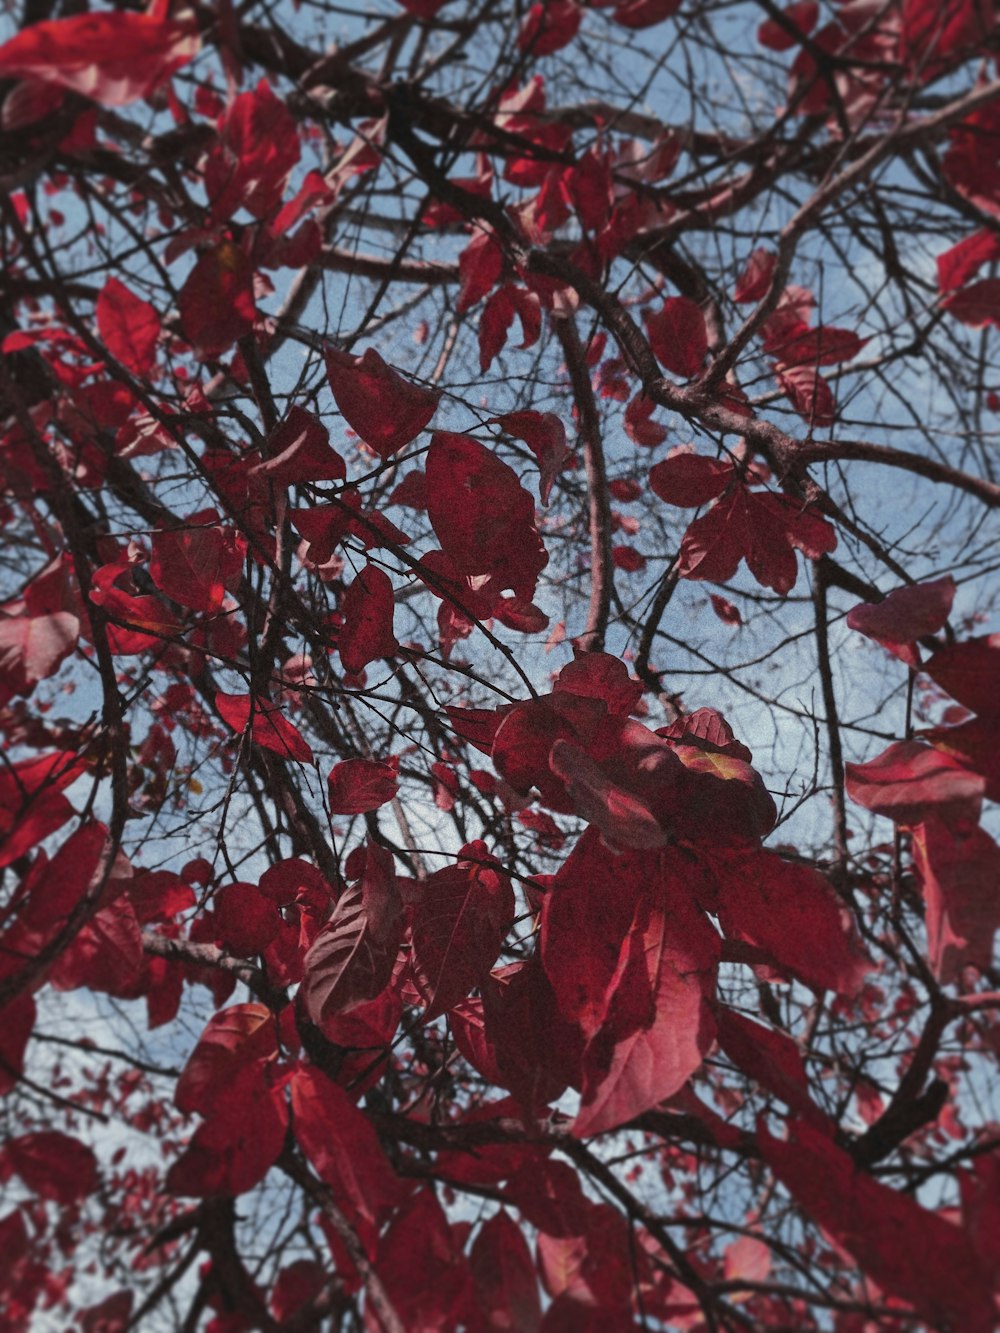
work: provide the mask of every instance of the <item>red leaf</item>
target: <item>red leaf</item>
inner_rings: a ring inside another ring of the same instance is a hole
[[[183,1155],[173,1163],[166,1177],[166,1188],[171,1194],[194,1197],[231,1197],[246,1193],[264,1178],[284,1147],[288,1123],[288,1113],[282,1089],[269,1086],[262,1064],[244,1065],[213,1101],[207,1118],[198,1129]]]
[[[483,982],[499,955],[503,940],[515,916],[514,896],[509,880],[492,865],[459,864],[434,873],[424,882],[412,923],[414,972],[426,1007],[425,1018],[432,1019],[466,998],[472,989]]]
[[[28,993],[23,993],[0,1009],[0,1097],[4,1096],[15,1087],[24,1069],[24,1055],[35,1024],[36,1008],[32,996]]]
[[[253,884],[237,882],[224,885],[215,896],[213,905],[216,937],[232,953],[241,957],[250,957],[264,952],[278,933],[282,923],[274,903]]]
[[[140,927],[128,896],[121,896],[97,912],[78,932],[54,963],[49,974],[49,980],[56,989],[69,990],[83,987],[123,998],[134,998],[143,969],[143,948]]]
[[[383,459],[387,459],[413,440],[428,424],[436,411],[439,395],[413,384],[388,365],[374,348],[368,348],[361,357],[331,348],[325,354],[327,373],[336,403],[344,418],[361,439]]]
[[[338,643],[342,663],[346,671],[356,674],[372,661],[393,656],[399,647],[393,632],[393,623],[395,606],[393,585],[388,575],[376,566],[368,564],[360,572],[344,595],[342,603],[343,624],[340,631]]]
[[[242,207],[261,220],[279,209],[288,176],[299,160],[300,150],[296,123],[284,102],[273,94],[265,79],[257,87],[234,98],[220,123],[220,141],[208,156],[204,168],[205,189],[211,202],[212,218],[217,223],[227,220]],[[293,224],[287,221],[284,231]]]
[[[654,466],[649,475],[650,486],[656,495],[667,503],[683,507],[698,507],[720,496],[734,478],[733,464],[726,459],[713,459],[687,452],[677,452]]]
[[[181,327],[185,337],[200,360],[212,360],[222,355],[239,339],[252,331],[256,314],[254,299],[252,266],[243,251],[229,239],[202,253],[181,289],[178,299]]]
[[[532,598],[539,573],[548,560],[536,528],[534,504],[512,469],[476,440],[462,435],[438,432],[434,435],[427,458],[428,511],[431,523],[444,551],[463,575],[494,574],[503,588],[509,588],[529,602]]]
[[[314,481],[343,481],[346,477],[346,465],[340,454],[330,446],[328,432],[316,416],[298,406],[291,406],[285,420],[280,423],[268,438],[266,460],[252,469],[252,475],[264,477],[277,485],[285,486]]]
[[[848,613],[847,620],[848,625],[866,635],[911,666],[919,666],[920,660],[914,640],[937,632],[947,621],[955,595],[955,580],[949,575],[932,583],[917,583],[897,589],[882,602],[863,602]]]
[[[936,260],[939,290],[943,295],[963,287],[970,277],[976,273],[983,264],[1000,257],[1000,237],[991,230],[983,229],[974,233],[938,256]]]
[[[476,1302],[483,1315],[486,1329],[495,1330],[510,1329],[522,1333],[538,1333],[541,1322],[541,1307],[535,1263],[521,1230],[502,1207],[482,1225],[471,1248],[469,1261],[475,1289]]]
[[[503,254],[494,232],[484,228],[475,231],[472,238],[459,257],[460,288],[456,301],[456,314],[461,314],[475,305],[495,286],[501,275],[503,259]]]
[[[185,1065],[175,1090],[174,1103],[181,1112],[209,1114],[216,1102],[246,1066],[267,1063],[278,1057],[276,1019],[264,1004],[254,1003],[231,1006],[213,1014]]]
[[[905,825],[918,824],[933,815],[949,820],[955,817],[977,817],[985,783],[981,776],[966,769],[956,758],[942,750],[915,740],[892,743],[881,755],[865,764],[846,764],[846,791],[851,799],[868,810]]]
[[[313,759],[312,750],[296,727],[280,714],[279,705],[261,699],[251,700],[251,695],[235,695],[217,692],[215,703],[220,716],[234,731],[244,733],[250,720],[251,706],[253,704],[253,720],[250,732],[253,742],[283,757],[303,763],[311,763]]]
[[[74,650],[78,641],[80,625],[77,616],[65,611],[58,611],[51,614],[32,616],[25,614],[0,618],[0,704],[5,704],[13,695],[29,696],[39,682],[55,674],[61,664]]]
[[[674,15],[680,7],[681,0],[624,0],[612,11],[612,19],[621,25],[634,30],[644,29],[655,25]]]
[[[27,1188],[41,1198],[50,1199],[62,1204],[71,1204],[93,1193],[98,1184],[98,1163],[91,1149],[75,1138],[57,1131],[38,1131],[9,1139],[3,1151],[7,1164],[20,1176]]]
[[[652,882],[658,865],[656,853],[641,851],[612,852],[602,844],[597,829],[586,830],[556,876],[544,900],[541,917],[541,958],[562,1014],[589,1038],[602,1029],[610,1002],[609,989],[618,966],[620,950],[630,927],[641,885]]]
[[[768,351],[782,363],[782,369],[804,365],[817,366],[829,366],[854,358],[867,342],[852,331],[826,326],[794,332],[784,339],[772,338],[768,340]]]
[[[963,323],[974,328],[1000,324],[1000,278],[987,278],[955,291],[941,302],[942,307]]]
[[[666,880],[655,897],[646,886],[623,946],[619,966],[609,988],[607,1017],[603,1029],[593,1038],[585,1054],[581,1107],[573,1128],[574,1136],[581,1137],[617,1127],[676,1093],[700,1065],[716,1034],[708,998],[713,995],[720,945],[717,933],[684,893]]]
[[[321,1026],[328,1016],[344,1013],[378,996],[389,983],[397,956],[404,922],[391,854],[368,840],[364,873],[357,886],[342,891],[329,921],[318,934],[305,958],[301,997],[313,1022]]]
[[[40,22],[25,28],[0,48],[0,72],[8,77],[39,80],[74,92],[108,106],[120,106],[148,95],[165,79],[194,57],[200,46],[198,32],[191,20],[163,20],[158,14],[139,14],[126,11],[111,11]]]
[[[744,941],[763,951],[774,964],[818,993],[828,989],[852,997],[861,987],[870,964],[861,951],[830,883],[816,869],[784,860],[773,852],[747,850],[738,858],[714,863],[719,877],[719,920],[726,937]]]
[[[624,426],[627,436],[637,445],[651,448],[663,443],[667,436],[667,430],[665,426],[652,420],[652,415],[657,406],[653,400],[640,393],[630,400],[624,414]]]
[[[760,25],[757,35],[758,42],[767,49],[778,52],[789,50],[800,44],[794,30],[790,32],[773,18]],[[809,34],[814,28],[819,16],[819,6],[816,0],[798,0],[783,11],[784,16],[800,35]]]
[[[60,792],[86,770],[86,762],[71,752],[55,751],[35,759],[21,761],[0,767],[0,868],[7,866],[59,828],[73,815],[73,808]]]
[[[99,335],[112,356],[139,377],[147,376],[154,364],[161,323],[159,315],[151,304],[138,298],[116,277],[112,276],[107,279],[96,303],[96,318]]]
[[[913,859],[922,883],[925,902],[929,960],[937,978],[945,984],[958,980],[966,965],[984,972],[992,965],[994,933],[1000,926],[1000,846],[980,827],[952,829],[941,820],[931,818],[915,827],[912,837]]]
[[[617,847],[648,849],[665,846],[671,839],[670,830],[661,823],[644,793],[631,789],[616,780],[582,748],[565,739],[557,739],[551,746],[549,763],[553,773],[563,782],[576,813],[600,830],[609,843]],[[682,769],[670,747],[660,744],[656,758],[667,771]]]
[[[738,626],[743,624],[741,613],[733,603],[716,594],[710,594],[710,601],[713,609],[720,620],[727,624]]]
[[[777,263],[777,256],[766,249],[758,248],[753,251],[733,289],[733,301],[739,303],[758,302],[768,293]]]
[[[953,1327],[967,1333],[989,1333],[996,1325],[991,1282],[981,1268],[963,1230],[919,1205],[913,1198],[876,1181],[857,1168],[848,1154],[828,1137],[806,1125],[793,1122],[788,1142],[781,1142],[760,1128],[756,1138],[765,1160],[801,1207],[889,1294],[913,1305],[919,1316],[935,1328]]]
[[[562,421],[555,414],[532,411],[522,411],[507,414],[494,419],[508,435],[526,442],[537,460],[540,469],[539,492],[541,503],[547,506],[554,478],[559,474],[570,454]]]
[[[776,379],[781,389],[785,393],[800,416],[815,428],[834,424],[836,407],[832,391],[828,383],[813,365],[795,365],[776,369]]]
[[[700,373],[708,350],[708,340],[704,317],[700,308],[695,302],[685,297],[674,297],[666,300],[661,311],[646,317],[647,332],[653,352],[662,365],[673,374],[685,379],[692,378]]]
[[[982,717],[1000,717],[1000,633],[950,645],[936,652],[923,668],[943,689],[962,705]]]
[[[330,809],[332,814],[349,815],[365,813],[375,810],[394,798],[398,790],[397,769],[393,764],[357,759],[344,761],[335,765],[329,776]]]
[[[469,1275],[461,1241],[454,1234],[432,1186],[426,1186],[414,1195],[397,1214],[379,1242],[374,1267],[385,1287],[402,1327],[409,1333],[434,1333],[467,1325],[463,1315],[468,1297]]]
[[[227,591],[236,591],[242,577],[247,547],[247,539],[234,528],[209,525],[154,531],[149,571],[154,585],[176,602],[197,611],[213,613],[221,609]],[[193,525],[200,516],[194,515],[191,520]]]
[[[787,497],[766,493],[753,493],[739,485],[689,526],[682,540],[678,570],[681,577],[730,582],[743,558],[757,581],[783,595],[791,591],[797,577],[796,547],[813,560],[836,547],[836,532],[828,521]]]
[[[730,1060],[755,1083],[776,1096],[805,1121],[829,1134],[834,1132],[835,1126],[813,1101],[809,1093],[808,1079],[802,1056],[796,1043],[785,1034],[749,1019],[726,1006],[718,1005],[715,1010],[716,1029],[720,1046]]]
[[[377,1227],[405,1196],[405,1188],[391,1167],[372,1124],[341,1087],[315,1069],[301,1065],[292,1076],[291,1085],[293,1131],[297,1141],[320,1177],[331,1189],[342,1208]]]
[[[522,23],[517,42],[518,48],[531,57],[540,57],[554,53],[562,49],[571,42],[578,32],[582,17],[582,8],[572,0],[546,0],[532,6]]]

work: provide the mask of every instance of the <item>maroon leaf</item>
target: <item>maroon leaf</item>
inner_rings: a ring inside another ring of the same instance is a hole
[[[514,918],[514,895],[509,881],[500,871],[498,865],[478,865],[466,862],[436,872],[425,881],[413,918],[413,966],[426,1007],[426,1018],[436,1017],[464,999],[474,987],[482,983],[498,957],[503,940]]]
[[[373,661],[392,656],[397,652],[398,644],[393,632],[394,607],[394,590],[389,576],[376,566],[368,564],[359,573],[344,596],[342,605],[343,621],[338,643],[342,663],[346,671],[356,674]]]
[[[363,877],[357,885],[342,891],[329,921],[318,934],[305,958],[301,998],[313,1022],[321,1026],[327,1017],[346,1012],[378,996],[389,983],[396,960],[403,929],[402,907],[390,853],[368,840]]]
[[[149,575],[158,588],[177,603],[197,611],[213,613],[221,608],[227,592],[238,588],[242,576],[247,547],[247,539],[234,529],[207,523],[207,525],[158,531],[153,534]]]
[[[848,1154],[828,1137],[804,1124],[792,1123],[789,1141],[781,1142],[760,1128],[756,1137],[765,1160],[792,1195],[873,1280],[892,1295],[908,1303],[933,1327],[956,1327],[974,1333],[987,1333],[996,1326],[992,1287],[960,1227],[921,1207],[913,1198],[871,1178],[856,1167]]]
[[[376,810],[396,796],[398,786],[396,765],[360,759],[344,761],[334,766],[329,776],[330,809],[333,814],[349,815],[365,813]]]
[[[763,952],[774,965],[819,993],[829,989],[850,997],[858,992],[870,967],[829,882],[816,869],[785,860],[769,851],[744,852],[738,859],[717,860],[714,867],[719,875],[719,920],[726,938],[742,940]]]
[[[658,313],[646,317],[647,331],[653,352],[662,365],[673,374],[685,379],[693,378],[700,373],[708,350],[708,338],[704,317],[699,305],[685,297],[667,298]]]
[[[992,965],[994,934],[1000,926],[1000,848],[988,832],[978,827],[952,828],[942,820],[930,818],[914,828],[912,838],[913,857],[924,893],[929,960],[936,976],[943,983],[955,982],[967,965],[984,972]]]
[[[7,1141],[3,1153],[10,1168],[19,1175],[28,1189],[43,1199],[50,1199],[63,1204],[70,1204],[85,1198],[95,1190],[98,1182],[98,1164],[92,1150],[76,1138],[54,1130],[44,1130],[18,1136]]]
[[[253,270],[243,251],[230,240],[201,254],[180,292],[178,300],[182,331],[200,360],[213,360],[229,350],[236,341],[252,331],[256,314],[253,289]]]
[[[295,1138],[320,1177],[332,1190],[339,1203],[351,1215],[378,1226],[405,1196],[404,1184],[394,1173],[370,1121],[343,1089],[316,1069],[300,1065],[291,1078],[292,1127]]]
[[[554,478],[558,476],[570,454],[562,421],[555,414],[533,411],[507,413],[495,419],[507,434],[526,442],[538,461],[540,471],[539,484],[539,493],[542,504],[547,506]]]
[[[639,900],[609,992],[606,1025],[593,1037],[585,1054],[582,1101],[572,1132],[579,1138],[617,1127],[676,1093],[700,1065],[714,1039],[715,1027],[708,1001],[713,994],[720,946],[717,933],[683,893],[654,895],[648,892]]]
[[[534,504],[513,471],[480,443],[466,436],[439,432],[434,435],[427,457],[428,510],[431,523],[444,551],[463,575],[494,574],[505,588],[509,588],[529,602],[533,597],[538,574],[548,561],[535,525]]]
[[[683,507],[698,507],[721,496],[734,477],[734,466],[727,460],[712,459],[688,452],[678,452],[652,467],[649,479],[651,488],[657,496],[667,503]]]
[[[950,575],[930,583],[902,587],[892,592],[880,603],[863,603],[853,608],[847,618],[848,625],[880,643],[889,651],[911,666],[920,665],[915,640],[938,631],[946,622],[951,610],[955,589],[954,579]]]
[[[413,440],[429,423],[437,408],[439,395],[416,385],[405,379],[386,363],[374,348],[368,348],[361,357],[330,348],[325,353],[327,373],[337,405],[345,419],[362,440],[382,458],[386,460]]]
[[[245,733],[249,724],[253,742],[283,757],[302,763],[311,763],[313,758],[312,750],[296,727],[280,714],[280,705],[261,699],[252,699],[249,694],[237,695],[217,692],[215,703],[220,716],[235,732]],[[250,725],[251,707],[253,711],[253,719]]]

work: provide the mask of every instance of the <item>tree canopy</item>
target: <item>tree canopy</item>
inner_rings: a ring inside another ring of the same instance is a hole
[[[997,615],[1000,395],[1000,50],[993,0],[370,0],[171,0],[90,11],[85,0],[26,0],[0,41],[0,1054],[0,1305],[18,1330],[435,1333],[799,1330],[991,1333],[1000,1311],[1000,975],[993,948],[1000,917],[1000,636]]]

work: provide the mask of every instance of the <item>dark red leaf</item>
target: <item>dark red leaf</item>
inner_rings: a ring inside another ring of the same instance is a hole
[[[405,1196],[405,1187],[392,1169],[371,1123],[343,1089],[316,1069],[300,1065],[291,1079],[292,1127],[296,1140],[322,1180],[331,1188],[338,1202],[349,1214],[378,1226]]]
[[[497,866],[462,863],[436,872],[425,881],[413,917],[413,967],[429,1020],[463,1000],[488,974],[500,952],[502,942],[514,918],[515,903],[511,884]]]
[[[188,1059],[175,1089],[174,1103],[181,1112],[209,1114],[216,1102],[246,1066],[273,1061],[278,1055],[276,1019],[264,1004],[252,1003],[231,1006],[213,1015]]]
[[[318,934],[305,958],[301,998],[313,1022],[321,1026],[328,1017],[345,1012],[377,997],[389,983],[397,957],[404,924],[402,906],[390,853],[368,840],[364,873],[358,884],[341,892],[329,921]]]
[[[428,510],[431,523],[444,551],[463,575],[494,574],[503,588],[509,588],[526,600],[531,601],[539,573],[548,560],[536,528],[534,504],[512,470],[479,442],[467,436],[439,432],[434,435],[427,459]]]
[[[530,57],[539,57],[552,54],[562,49],[572,41],[579,29],[582,17],[582,8],[573,0],[546,0],[532,5],[522,24],[518,37],[518,47]]]
[[[3,1151],[7,1164],[20,1176],[26,1187],[39,1197],[63,1204],[71,1204],[93,1193],[98,1184],[98,1163],[91,1149],[74,1137],[52,1130],[42,1130],[9,1139]]]
[[[922,1207],[911,1197],[875,1180],[857,1168],[848,1154],[823,1133],[797,1122],[790,1126],[790,1138],[782,1143],[760,1128],[756,1137],[765,1160],[801,1207],[888,1293],[912,1305],[920,1317],[936,1328],[951,1327],[972,1333],[989,1333],[996,1326],[992,1286],[961,1228]]]
[[[708,350],[708,337],[703,313],[696,303],[685,297],[667,298],[660,312],[646,317],[647,332],[653,352],[662,365],[673,374],[685,379],[693,378],[700,373]]]
[[[216,247],[202,253],[180,291],[178,301],[182,332],[200,360],[214,360],[229,350],[236,341],[252,331],[256,314],[253,287],[253,270],[244,252],[232,241],[226,240]]]
[[[767,20],[758,28],[757,39],[761,45],[773,51],[782,52],[792,49],[800,43],[796,34],[805,35],[813,31],[819,16],[819,6],[816,0],[798,0],[783,11],[783,15],[791,26],[791,31],[774,19]]]
[[[239,586],[246,556],[247,539],[235,529],[208,523],[206,525],[157,531],[153,535],[149,573],[155,585],[175,602],[197,611],[212,613],[221,609],[227,591],[235,591]]]
[[[359,573],[343,597],[342,608],[343,620],[338,643],[342,663],[346,671],[356,674],[373,661],[394,656],[399,646],[392,630],[395,606],[393,585],[388,575],[376,566],[368,564]]]
[[[913,859],[922,885],[925,904],[929,962],[941,983],[955,982],[967,965],[984,972],[992,965],[994,932],[1000,927],[1000,846],[979,826],[952,828],[942,820],[931,818],[914,827],[912,838]]]
[[[939,255],[936,259],[939,291],[943,294],[951,293],[963,287],[983,264],[1000,257],[1000,238],[993,230],[981,229]]]
[[[218,692],[215,701],[220,717],[235,731],[242,733],[246,732],[253,706],[253,720],[249,731],[253,742],[283,757],[302,763],[311,763],[313,759],[312,750],[296,727],[280,714],[280,705],[261,699],[252,700],[250,695],[236,695]]]
[[[950,645],[936,652],[923,668],[936,683],[962,705],[982,717],[1000,717],[1000,633]]]
[[[527,443],[540,466],[539,491],[541,503],[547,506],[554,478],[558,476],[570,454],[562,421],[555,414],[533,411],[524,411],[506,414],[494,419],[506,433]]]
[[[829,989],[850,997],[858,992],[871,965],[862,952],[831,884],[815,868],[785,860],[771,851],[746,851],[737,859],[717,860],[714,867],[719,878],[719,921],[727,938],[742,940],[762,951],[776,966],[819,993]]]
[[[677,452],[654,466],[650,473],[650,487],[658,497],[667,503],[683,507],[698,507],[720,496],[735,476],[733,465],[727,460],[710,458],[688,452]]]
[[[485,1328],[497,1333],[503,1330],[516,1330],[520,1333],[537,1333],[541,1323],[541,1305],[535,1264],[521,1230],[505,1210],[501,1209],[482,1225],[472,1245],[469,1262],[474,1284],[476,1302],[485,1320]]]
[[[954,579],[950,575],[930,583],[904,586],[893,591],[880,603],[863,603],[850,610],[847,619],[848,625],[878,642],[910,666],[918,666],[920,660],[914,640],[938,631],[946,622],[950,613],[955,591]]]
[[[330,446],[328,432],[317,417],[299,406],[292,406],[286,417],[269,436],[267,446],[268,459],[253,469],[253,475],[265,477],[277,485],[285,486],[314,481],[343,481],[346,477],[346,465],[340,454]]]
[[[288,1126],[288,1112],[283,1090],[269,1086],[262,1064],[243,1065],[214,1100],[207,1118],[198,1128],[183,1155],[174,1162],[167,1175],[166,1188],[172,1194],[199,1198],[232,1197],[248,1192],[263,1179],[282,1151]]]
[[[388,365],[374,348],[369,348],[359,357],[330,347],[325,353],[327,373],[336,403],[344,418],[361,439],[383,459],[387,459],[413,440],[429,423],[437,408],[439,395],[412,383]]]
[[[397,770],[394,764],[358,759],[344,761],[335,765],[328,778],[331,813],[345,815],[363,814],[375,810],[394,798],[398,789]]]

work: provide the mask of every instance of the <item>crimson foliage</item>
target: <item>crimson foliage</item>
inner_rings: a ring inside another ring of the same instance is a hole
[[[1000,928],[1000,634],[990,632],[1000,491],[991,447],[1000,400],[1000,98],[993,0],[741,3],[386,0],[378,14],[336,6],[155,0],[147,13],[30,0],[0,49],[0,338],[0,738],[0,1237],[3,1328],[438,1331],[877,1329],[985,1333],[998,1326],[1000,1143],[995,1106]]]

